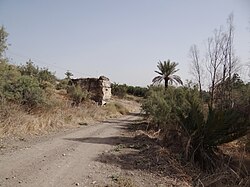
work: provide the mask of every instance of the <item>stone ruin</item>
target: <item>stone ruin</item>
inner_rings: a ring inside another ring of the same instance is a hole
[[[111,99],[111,84],[110,80],[106,77],[105,76],[101,76],[98,78],[87,78],[71,79],[71,84],[78,85],[83,89],[89,92],[90,96],[90,99],[94,100],[96,102],[100,105],[103,105],[107,103],[107,101]]]

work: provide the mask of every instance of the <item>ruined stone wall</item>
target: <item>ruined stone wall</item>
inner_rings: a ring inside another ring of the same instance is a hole
[[[111,97],[111,84],[110,80],[107,77],[101,76],[97,79],[98,78],[85,78],[75,79],[71,79],[71,84],[78,85],[79,85],[84,89],[89,92],[90,96],[91,99],[97,102],[101,105],[105,104]]]

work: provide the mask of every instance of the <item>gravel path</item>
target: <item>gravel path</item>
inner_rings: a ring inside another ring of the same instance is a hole
[[[98,179],[92,179],[91,174],[95,172],[100,172],[96,166],[99,164],[96,159],[99,155],[111,149],[115,144],[112,137],[116,137],[125,125],[131,123],[139,117],[128,115],[118,119],[114,119],[98,124],[88,126],[84,126],[73,132],[58,135],[46,140],[39,141],[34,143],[27,143],[28,145],[24,148],[9,152],[0,155],[0,186],[30,186],[32,187],[37,186],[41,187],[56,186],[60,187],[65,186],[93,186]],[[96,139],[97,141],[92,141]]]

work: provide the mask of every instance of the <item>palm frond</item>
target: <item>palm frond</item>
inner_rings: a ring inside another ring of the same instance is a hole
[[[172,75],[172,78],[175,82],[180,84],[183,85],[183,83],[181,79],[178,75]]]
[[[163,75],[163,73],[159,71],[154,71],[157,73],[161,75]]]
[[[153,81],[153,85],[155,85],[159,84],[163,81],[163,77],[162,76],[158,76],[154,78],[153,77],[152,83]]]
[[[154,71],[162,77],[160,79],[158,75],[158,78],[155,77],[153,80],[153,84],[159,83],[163,81],[163,80],[168,81],[169,81],[170,84],[173,84],[174,81],[177,84],[183,84],[179,76],[173,74],[180,70],[176,68],[178,64],[179,63],[173,62],[172,62],[169,60],[165,61],[159,61],[157,65],[158,71]]]
[[[234,109],[228,109],[223,111],[210,108],[207,119],[203,116],[201,109],[197,106],[190,103],[191,107],[189,112],[187,116],[182,116],[181,119],[182,123],[181,124],[182,129],[187,133],[190,139],[187,145],[186,157],[192,160],[198,161],[200,165],[203,169],[211,169],[212,167],[216,167],[215,161],[216,155],[215,153],[216,147],[224,143],[227,143],[237,139],[247,134],[250,130],[250,126],[249,117]],[[208,157],[204,157],[206,154]]]

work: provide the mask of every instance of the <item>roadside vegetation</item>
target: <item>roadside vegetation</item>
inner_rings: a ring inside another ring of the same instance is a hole
[[[148,89],[147,87],[133,86],[129,86],[125,84],[122,84],[114,83],[111,85],[112,95],[114,95],[120,98],[130,98],[129,96],[141,97],[145,97],[147,93]]]
[[[68,71],[65,74],[65,78],[61,80],[57,79],[54,73],[47,68],[41,68],[37,66],[30,60],[24,64],[16,66],[9,63],[8,59],[4,58],[4,54],[8,47],[7,42],[8,34],[3,26],[0,29],[0,137],[15,135],[16,136],[24,136],[27,134],[43,134],[63,128],[67,128],[74,127],[80,124],[86,124],[112,117],[114,117],[125,114],[129,112],[120,102],[119,100],[112,101],[105,107],[98,106],[97,104],[90,100],[88,92],[77,85],[72,85],[68,84],[73,74]]]
[[[142,105],[142,108],[149,123],[148,128],[160,132],[160,137],[167,148],[177,151],[180,163],[191,163],[195,168],[199,168],[201,172],[209,173],[213,173],[217,172],[220,177],[210,184],[215,185],[218,181],[225,185],[236,185],[249,186],[249,178],[249,146],[250,142],[249,138],[250,128],[250,83],[246,83],[242,81],[238,73],[239,67],[239,62],[233,47],[233,14],[228,17],[228,26],[227,30],[215,30],[214,34],[208,41],[208,50],[205,55],[207,58],[202,59],[197,46],[193,45],[190,50],[190,56],[192,75],[194,75],[194,83],[178,87],[171,86],[172,83],[183,84],[180,78],[176,73],[178,64],[169,60],[158,63],[156,73],[159,75],[152,80],[153,84],[149,89]],[[225,147],[236,144],[240,146],[234,148],[242,151],[237,156],[226,154]],[[164,80],[164,86],[158,85]],[[203,90],[204,84],[208,88]],[[204,82],[205,78],[209,82]]]

